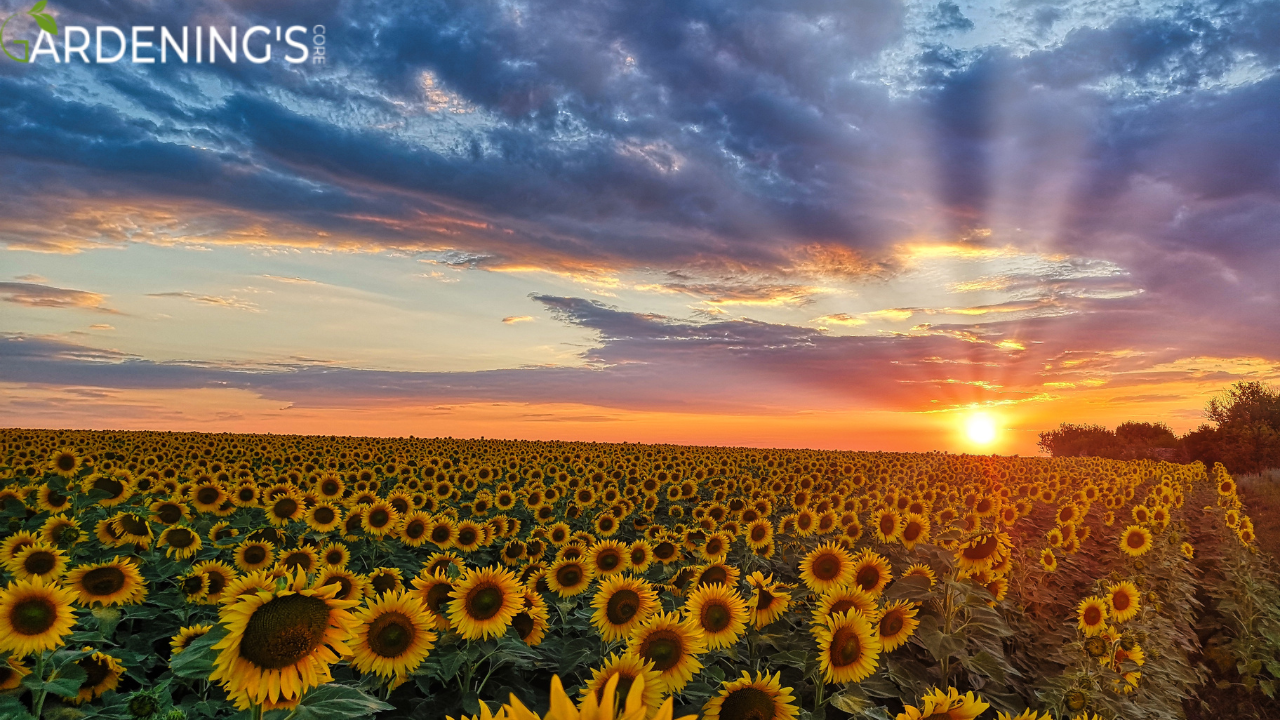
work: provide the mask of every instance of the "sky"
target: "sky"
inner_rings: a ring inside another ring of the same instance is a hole
[[[1280,2],[769,0],[446,2],[51,0],[45,11],[65,27],[283,27],[324,25],[325,63],[262,62],[96,64],[47,54],[26,65],[0,56],[0,410],[4,426],[551,439],[1036,455],[1037,433],[1062,423],[1164,422],[1180,433],[1202,424],[1205,402],[1235,380],[1280,381]],[[37,34],[25,3],[0,0],[7,42]],[[976,442],[967,431],[977,416],[996,429],[992,442]]]

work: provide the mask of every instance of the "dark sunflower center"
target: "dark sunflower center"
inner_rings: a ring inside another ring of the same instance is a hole
[[[1112,604],[1117,611],[1124,611],[1132,604],[1127,592],[1116,592],[1112,598]]]
[[[458,535],[458,544],[464,547],[469,546],[475,543],[477,539],[477,534],[472,528],[463,528]]]
[[[205,586],[203,576],[199,575],[196,575],[183,579],[181,583],[181,587],[184,594],[189,595],[202,591]]]
[[[837,667],[845,667],[858,661],[863,655],[860,639],[854,629],[850,627],[843,627],[836,631],[832,639],[830,647],[830,662]]]
[[[206,575],[209,579],[209,587],[208,594],[217,596],[226,587],[227,579],[221,572],[207,572]]]
[[[1102,617],[1101,610],[1095,606],[1091,606],[1086,609],[1083,619],[1085,623],[1090,626],[1100,624]]]
[[[57,566],[57,557],[54,553],[43,550],[31,552],[24,560],[22,565],[29,574],[42,576],[52,571]]]
[[[562,587],[571,588],[576,586],[582,580],[582,573],[578,567],[571,565],[559,569],[556,574],[556,580]]]
[[[24,635],[40,635],[53,626],[57,617],[57,609],[53,602],[48,598],[36,596],[21,600],[15,604],[10,612],[9,623],[17,633]]]
[[[291,498],[280,498],[273,506],[273,514],[279,518],[287,518],[292,517],[297,510],[298,506],[297,502]]]
[[[339,490],[338,482],[331,480],[321,483],[321,493],[328,496],[336,495]]]
[[[1129,547],[1135,549],[1141,548],[1145,543],[1145,539],[1142,533],[1138,532],[1133,532],[1128,535],[1126,540]]]
[[[256,496],[256,490],[250,487],[246,487],[239,490],[237,494],[241,502],[251,502]]]
[[[251,545],[244,550],[242,557],[245,562],[250,565],[256,565],[265,561],[267,557],[267,553],[266,549],[259,545]]]
[[[829,581],[837,577],[841,569],[841,563],[838,558],[828,555],[824,555],[816,560],[813,564],[813,573],[817,579]]]
[[[111,673],[111,666],[105,661],[90,657],[79,660],[78,665],[86,671],[87,676],[81,685],[81,689],[88,689],[96,687],[103,682],[108,679]]]
[[[169,545],[180,549],[189,547],[195,542],[196,536],[190,531],[184,528],[179,528],[169,532],[167,539]]]
[[[852,600],[846,599],[841,599],[833,604],[828,611],[828,614],[832,615],[850,610],[850,609],[854,608],[854,604]]]
[[[445,606],[449,600],[449,596],[453,589],[450,583],[441,582],[434,585],[427,591],[425,600],[428,607],[432,612],[442,616],[446,614]]]
[[[615,552],[609,551],[597,555],[597,565],[602,569],[607,571],[612,570],[618,567],[621,561],[621,556]]]
[[[67,501],[67,497],[55,489],[51,489],[47,495],[47,500],[48,504],[54,507],[60,507]]]
[[[425,524],[419,520],[415,520],[406,525],[404,531],[405,536],[415,540],[422,537],[425,533],[426,529]]]
[[[68,472],[74,469],[76,459],[73,455],[63,454],[56,459],[56,467],[61,471]]]
[[[880,525],[881,532],[885,535],[892,535],[896,529],[897,525],[896,518],[890,515],[881,518]]]
[[[634,683],[635,677],[625,674],[621,672],[617,672],[618,679],[615,691],[615,699],[619,707],[624,705],[626,699]],[[603,700],[603,693],[608,681],[612,676],[601,677],[601,681],[595,692],[598,702]]]
[[[714,633],[722,631],[728,627],[732,619],[732,615],[727,607],[719,603],[713,603],[705,606],[701,615],[702,625],[706,631]]]
[[[722,543],[718,540],[714,539],[709,541],[708,542],[706,548],[708,554],[713,556],[719,554],[722,550]]]
[[[287,667],[310,655],[322,642],[329,625],[329,608],[323,599],[294,594],[275,598],[258,608],[250,617],[243,633],[240,644],[240,656],[261,668],[275,670]]]
[[[314,517],[317,522],[321,524],[328,524],[334,521],[336,517],[334,510],[331,507],[323,506],[316,509]]]
[[[904,625],[904,619],[900,613],[895,612],[888,615],[881,620],[880,627],[880,634],[883,636],[893,636],[900,632]]]
[[[119,568],[112,566],[107,566],[93,569],[85,573],[81,581],[81,585],[90,595],[101,596],[106,596],[116,593],[124,587],[126,582],[125,573]]]
[[[659,630],[649,635],[641,645],[639,654],[645,659],[653,662],[656,671],[662,673],[677,665],[683,657],[684,645],[681,638],[675,632],[668,630]]]
[[[218,501],[220,497],[220,493],[216,488],[204,487],[199,490],[196,495],[196,500],[203,504],[212,504]]]
[[[58,533],[59,544],[65,545],[73,543],[79,539],[79,531],[75,526],[69,525],[64,525]]]
[[[120,482],[112,478],[103,477],[94,481],[93,488],[97,490],[101,490],[109,493],[110,498],[115,498],[121,495],[124,491],[124,485]]]
[[[284,560],[285,565],[291,569],[297,568],[301,568],[306,571],[311,570],[311,557],[308,553],[302,552],[294,552],[286,556]]]
[[[331,565],[339,565],[343,563],[344,557],[342,551],[334,549],[328,552],[325,557],[325,562]]]
[[[984,560],[994,555],[999,546],[999,539],[994,535],[990,535],[977,543],[966,547],[962,553],[964,557],[970,560]]]
[[[466,597],[465,606],[469,617],[475,620],[486,620],[496,616],[503,606],[504,594],[499,587],[491,585],[481,585],[471,590]]]
[[[349,599],[354,588],[350,580],[342,576],[336,576],[329,581],[324,585],[338,585],[339,589],[335,596],[338,599],[344,600]]]
[[[728,573],[723,567],[716,566],[706,570],[699,578],[697,585],[706,585],[719,583],[727,585]]]
[[[606,616],[610,623],[617,625],[625,624],[633,618],[639,610],[640,598],[636,592],[630,589],[621,589],[613,594],[608,600],[606,606]]]
[[[377,593],[381,594],[394,589],[396,582],[395,576],[389,573],[382,573],[374,577],[371,584]]]
[[[905,527],[903,533],[903,538],[908,541],[911,542],[915,541],[920,535],[922,531],[922,526],[917,523],[911,522]]]
[[[761,542],[768,536],[768,529],[762,526],[757,526],[752,528],[751,533],[751,539],[756,542]]]
[[[723,699],[720,716],[723,720],[773,720],[776,715],[776,705],[772,696],[768,693],[756,687],[748,686],[733,691]]]
[[[376,528],[381,528],[388,524],[390,520],[390,515],[386,510],[379,508],[371,512],[368,517],[369,525]]]
[[[149,534],[149,529],[146,523],[138,516],[131,514],[126,514],[120,520],[120,524],[124,531],[130,534],[138,536],[145,536]]]
[[[413,642],[416,636],[416,629],[408,617],[398,612],[387,612],[375,619],[369,628],[367,635],[367,642],[371,650],[379,656],[391,658],[397,657],[405,652]]]
[[[655,557],[665,560],[674,556],[676,549],[673,543],[667,542],[662,542],[657,545],[654,550]]]
[[[157,513],[157,517],[165,524],[172,524],[178,522],[182,516],[181,511],[177,505],[173,504],[166,504],[161,507]]]
[[[531,635],[535,628],[535,621],[528,612],[521,612],[514,617],[512,623],[516,630],[522,640],[526,639]]]
[[[440,525],[432,529],[431,536],[431,540],[433,543],[440,544],[448,540],[450,535],[450,528],[446,526]]]
[[[879,583],[881,575],[879,569],[874,566],[867,566],[860,570],[857,574],[855,581],[863,590],[869,590],[875,587]]]
[[[647,553],[642,549],[636,549],[631,552],[630,560],[633,565],[643,565],[647,558]]]

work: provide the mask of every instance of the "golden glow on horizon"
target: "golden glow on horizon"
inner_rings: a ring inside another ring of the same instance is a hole
[[[975,413],[965,417],[965,435],[972,443],[982,446],[990,445],[997,440],[999,433],[996,419],[988,413]]]

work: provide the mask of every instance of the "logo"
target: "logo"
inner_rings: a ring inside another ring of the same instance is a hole
[[[184,26],[176,28],[147,26],[135,26],[124,29],[106,24],[89,28],[72,25],[64,26],[61,47],[55,38],[60,33],[56,19],[45,11],[48,0],[38,0],[27,12],[10,14],[0,25],[0,49],[12,60],[22,63],[50,62],[56,64],[84,63],[109,64],[128,58],[135,64],[169,63],[171,57],[178,63],[211,64],[223,62],[237,63],[241,58],[253,64],[267,63],[273,59],[273,43],[288,45],[286,52],[275,54],[291,64],[326,64],[327,58],[326,27],[318,24],[311,28],[301,25],[267,27],[258,25],[243,29],[236,26]],[[22,20],[11,28],[9,23],[20,16],[29,16],[40,30],[34,43],[26,39],[6,40],[5,33],[18,34]]]
[[[40,30],[54,36],[58,35],[57,21],[50,15],[43,12],[48,0],[40,0],[24,14],[33,18]],[[21,58],[13,56],[4,40],[4,33],[9,23],[19,13],[14,13],[0,25],[0,47],[9,58],[18,62],[27,63],[31,62],[31,52],[29,40],[16,40],[11,43],[15,46],[20,46],[23,51]]]

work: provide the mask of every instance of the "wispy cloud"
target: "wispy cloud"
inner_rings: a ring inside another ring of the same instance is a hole
[[[522,315],[520,316],[510,316],[503,318],[502,322],[506,324],[515,324],[525,322],[531,322],[535,320],[534,316]]]
[[[119,312],[105,305],[106,296],[92,292],[60,288],[29,282],[0,282],[0,301],[36,308],[78,309],[115,314]]]
[[[184,291],[176,291],[178,292],[148,293],[147,297],[164,298],[177,298],[184,299],[201,304],[253,312],[262,312],[257,304],[231,296],[222,296],[206,295]]]

